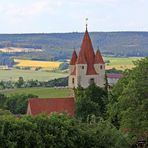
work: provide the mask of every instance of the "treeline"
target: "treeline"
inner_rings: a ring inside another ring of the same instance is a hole
[[[11,56],[4,54],[0,54],[0,65],[7,65],[8,67],[12,67],[15,63]]]
[[[68,86],[68,77],[55,79],[47,81],[43,81],[33,80],[24,81],[23,77],[19,77],[18,81],[14,82],[16,81],[0,81],[0,90],[7,89],[22,88],[38,87],[64,87]]]
[[[65,59],[70,58],[72,52],[74,48],[78,51],[80,48],[81,43],[84,33],[54,33],[50,34],[1,34],[0,37],[0,48],[7,47],[12,47],[33,48],[38,48],[45,49],[45,51],[43,52],[37,52],[36,54],[32,53],[24,53],[20,56],[25,57],[33,59],[52,60]],[[110,54],[116,56],[148,56],[148,42],[147,44],[148,38],[148,32],[91,32],[90,35],[92,39],[93,43],[95,49],[99,47],[104,54]]]
[[[17,115],[26,114],[28,101],[29,98],[38,98],[38,96],[31,94],[14,94],[10,96],[7,96],[3,94],[0,94],[0,115],[10,115],[15,114]]]

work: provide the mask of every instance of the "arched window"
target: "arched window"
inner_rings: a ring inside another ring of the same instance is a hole
[[[74,84],[74,78],[72,78],[72,84]]]
[[[84,69],[84,66],[82,66],[82,69]]]
[[[100,69],[103,69],[103,67],[104,66],[100,65]]]
[[[94,84],[94,78],[91,78],[89,81],[90,86],[92,84]]]

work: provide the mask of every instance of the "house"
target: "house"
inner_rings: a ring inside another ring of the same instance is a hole
[[[29,99],[28,104],[27,111],[27,115],[31,115],[34,116],[42,113],[49,114],[53,112],[62,113],[67,113],[71,116],[74,116],[75,112],[75,104],[74,97],[69,97],[65,98],[50,98],[46,99],[36,98]]]
[[[92,44],[91,39],[88,32],[87,28],[87,24],[86,27],[86,29],[81,46],[79,54],[77,55],[76,51],[73,51],[73,53],[70,61],[69,72],[69,88],[77,88],[79,85],[83,87],[83,88],[87,88],[90,84],[94,83],[98,86],[100,87],[104,87],[105,85],[105,63],[102,57],[101,53],[99,49],[98,49],[95,54]]]
[[[119,79],[123,77],[123,74],[112,73],[108,73],[107,75],[107,79],[109,88],[116,84],[117,83]]]

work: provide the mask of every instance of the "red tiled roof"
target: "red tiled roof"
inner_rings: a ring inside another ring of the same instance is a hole
[[[81,48],[77,59],[76,62],[75,61],[76,58],[73,58],[74,57],[76,56],[74,55],[72,55],[72,58],[70,64],[73,65],[75,64],[73,63],[80,64],[87,64],[87,70],[86,75],[93,75],[97,74],[94,67],[94,64],[104,64],[104,63],[103,59],[99,50],[98,49],[95,56],[92,44],[91,39],[87,30],[87,27],[83,38],[83,40],[81,46]],[[74,68],[74,70],[71,74],[71,75],[75,75],[76,73],[76,68]]]
[[[96,72],[93,64],[88,64],[87,67],[87,71],[86,75],[93,75],[98,74]]]
[[[75,106],[74,98],[73,97],[70,97],[66,98],[54,98],[44,99],[40,99],[32,98],[34,99],[29,99],[28,104],[27,114],[36,115],[41,113],[45,113],[50,114],[52,112],[56,112],[60,113],[67,112],[69,115],[74,116]]]
[[[85,74],[89,75],[93,75],[97,73],[96,72],[94,66],[94,62],[95,56],[91,40],[88,32],[87,29],[86,29],[83,39],[80,51],[78,58],[78,59],[82,59],[78,61],[77,59],[77,64],[86,64],[87,62],[87,73]]]
[[[73,72],[72,71],[71,75],[76,75],[76,67],[75,65]]]
[[[107,78],[112,78],[119,79],[123,77],[123,74],[112,73],[108,73],[107,76]]]
[[[75,65],[77,59],[77,55],[75,50],[74,49],[70,63],[70,65]]]
[[[80,51],[78,56],[76,64],[87,64],[85,57],[82,51]]]
[[[105,64],[101,54],[99,50],[99,48],[96,52],[95,59],[95,64]]]
[[[93,64],[94,62],[94,58],[95,56],[92,44],[89,34],[87,30],[88,29],[86,29],[83,39],[81,46],[80,52],[82,52],[83,53],[88,64]]]

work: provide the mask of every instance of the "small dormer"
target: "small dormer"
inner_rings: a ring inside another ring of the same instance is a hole
[[[82,75],[86,75],[87,67],[87,63],[83,53],[81,52],[83,51],[80,51],[77,59],[76,66],[76,73],[78,76]]]
[[[75,65],[77,60],[77,54],[75,50],[74,50],[70,61],[70,65]]]
[[[95,62],[94,63],[97,74],[98,73],[105,70],[105,63],[102,57],[100,50],[99,49],[96,51],[95,58]]]
[[[76,61],[77,61],[77,54],[75,50],[74,50],[71,58],[69,68],[69,72],[70,74],[74,73]]]

